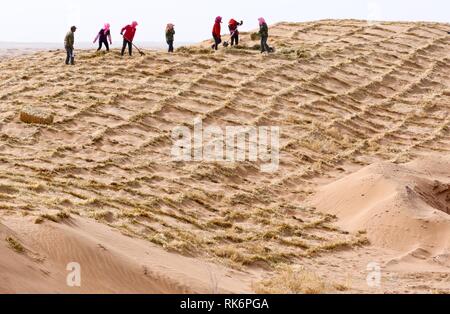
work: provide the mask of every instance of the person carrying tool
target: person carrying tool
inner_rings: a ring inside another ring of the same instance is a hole
[[[269,34],[268,26],[264,18],[262,18],[262,17],[258,19],[260,28],[259,34],[261,38],[261,53],[267,52],[267,53],[271,52],[271,50],[267,43]]]
[[[107,51],[109,52],[109,44],[111,44],[112,46],[112,41],[110,28],[110,24],[106,23],[104,26],[97,35],[93,42],[95,44],[99,39],[99,47],[97,51],[99,51],[102,49],[103,43],[105,46]],[[109,43],[108,42],[109,39]]]
[[[72,26],[70,30],[66,35],[64,41],[64,45],[66,50],[67,56],[66,61],[66,65],[74,65],[74,46],[75,38],[74,33],[76,32],[77,28],[76,26]]]
[[[240,23],[233,19],[232,18],[229,22],[229,27],[231,38],[231,46],[238,45],[239,43],[239,32],[238,27],[243,25],[243,21],[240,22]]]
[[[212,49],[217,50],[220,43],[222,42],[221,37],[221,28],[222,18],[221,16],[217,16],[215,22],[212,32],[214,43],[212,46]]]
[[[174,51],[174,45],[173,47],[174,39],[175,32],[174,27],[176,25],[169,23],[166,28],[166,41],[169,46],[168,52],[171,53],[175,52]]]
[[[123,45],[121,53],[122,56],[124,56],[125,50],[128,45],[128,47],[129,55],[132,56],[133,46],[133,42],[136,31],[136,26],[137,28],[138,24],[135,20],[131,25],[128,25],[124,27],[121,31],[121,35],[123,35]]]

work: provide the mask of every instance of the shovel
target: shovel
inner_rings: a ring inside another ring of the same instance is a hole
[[[141,56],[145,56],[145,53],[138,48],[133,42],[132,44],[140,54]]]
[[[139,52],[141,56],[145,56],[145,53],[140,49],[132,42],[131,43],[135,49]],[[127,42],[131,42],[129,40],[124,37],[124,41],[125,39]]]

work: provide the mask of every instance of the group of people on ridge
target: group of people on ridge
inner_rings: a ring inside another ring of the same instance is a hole
[[[123,57],[128,46],[128,54],[131,56],[133,52],[133,42],[137,29],[138,23],[135,21],[130,24],[123,27],[120,34],[123,36],[123,44],[121,54]],[[111,27],[109,23],[105,23],[104,27],[99,31],[93,42],[94,44],[98,42],[99,45],[97,51],[100,51],[104,46],[108,52],[112,44]],[[67,53],[66,64],[74,64],[75,55],[74,54],[75,33],[78,27],[74,26],[73,25],[65,37],[64,44]],[[263,17],[258,19],[260,28],[259,33],[261,40],[261,52],[270,52],[271,50],[268,45],[267,42],[269,36],[267,24]],[[232,18],[229,22],[228,26],[230,33],[231,46],[239,45],[239,26],[243,26],[243,21],[239,22]],[[222,41],[221,32],[222,17],[218,16],[215,20],[212,33],[214,42],[212,49],[217,50]],[[174,47],[175,25],[169,22],[166,27],[165,35],[169,53],[174,52]]]
[[[243,21],[239,22],[238,23],[235,19],[231,19],[229,22],[228,27],[229,27],[230,35],[231,46],[238,45],[239,43],[239,32],[238,27],[243,25]],[[221,36],[221,29],[222,17],[218,16],[215,21],[212,32],[214,43],[212,47],[212,49],[217,50],[219,45],[222,41]]]
[[[123,56],[128,45],[128,51],[130,56],[132,55],[133,47],[133,42],[136,32],[138,24],[135,20],[129,25],[123,27],[120,34],[123,36],[123,44],[121,54]],[[106,23],[102,29],[99,32],[94,40],[94,45],[99,39],[99,47],[97,51],[101,51],[103,43],[105,46],[107,51],[109,51],[109,45],[112,44],[112,40],[110,28],[110,24]],[[109,44],[108,43],[109,39]]]
[[[134,21],[129,25],[123,27],[120,34],[123,36],[123,44],[121,54],[123,56],[128,45],[128,52],[131,57],[133,50],[133,42],[137,29],[138,23]],[[74,51],[75,33],[77,29],[77,26],[72,26],[68,33],[67,33],[65,37],[64,44],[66,51],[67,55],[66,62],[67,65],[71,64],[72,66],[74,63]],[[108,52],[110,47],[112,43],[110,24],[106,23],[102,29],[98,33],[93,42],[95,44],[98,40],[99,46],[97,51],[100,51],[104,44]]]
[[[260,28],[259,33],[261,40],[261,53],[268,52],[272,51],[268,45],[269,30],[265,19],[261,17],[258,19]],[[222,42],[221,33],[222,16],[216,17],[212,32],[213,39],[214,43],[211,48],[217,51],[219,46]],[[238,27],[243,25],[243,21],[238,22],[234,19],[231,19],[228,25],[230,33],[231,46],[239,45],[239,32]]]

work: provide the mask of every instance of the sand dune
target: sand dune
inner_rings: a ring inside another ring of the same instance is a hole
[[[2,285],[2,292],[11,293],[19,291],[30,293],[179,293],[225,293],[234,292],[249,293],[251,276],[206,262],[169,253],[146,242],[126,237],[106,226],[80,218],[73,218],[59,224],[51,223],[36,225],[32,219],[10,218],[3,219],[16,233],[3,226],[0,234],[4,237],[10,236],[23,246],[22,254],[14,254],[14,250],[1,248],[8,254],[2,254],[2,266],[5,267],[2,277],[7,283]],[[69,272],[65,268],[72,262],[80,263],[82,278],[81,287],[67,287],[66,278]]]
[[[439,164],[429,171],[429,160],[401,165],[433,154],[433,163],[447,164],[450,151],[450,70],[448,24],[395,22],[373,24],[352,20],[329,20],[307,23],[280,23],[272,27],[270,44],[276,46],[276,54],[261,56],[250,33],[242,33],[242,47],[210,52],[206,43],[180,49],[173,55],[148,50],[145,57],[121,58],[116,50],[109,54],[77,50],[76,67],[64,66],[64,50],[49,51],[0,60],[0,220],[25,247],[49,261],[45,269],[55,276],[43,278],[39,268],[29,269],[27,255],[15,252],[7,241],[1,246],[1,275],[20,272],[18,283],[0,286],[7,292],[66,292],[64,263],[75,255],[89,270],[84,292],[203,292],[210,289],[211,272],[198,265],[211,264],[220,279],[214,290],[237,292],[254,291],[254,282],[274,275],[279,267],[304,266],[328,282],[337,283],[321,292],[352,291],[374,293],[365,281],[367,263],[379,260],[393,269],[383,286],[375,292],[425,292],[448,291],[449,270],[445,265],[423,266],[424,260],[408,255],[412,250],[425,249],[431,258],[443,255],[448,248],[448,203],[442,190],[449,181]],[[261,173],[260,163],[173,162],[171,131],[178,126],[192,126],[195,117],[202,117],[205,126],[279,126],[281,130],[281,163],[278,173]],[[29,106],[53,114],[54,120],[49,126],[21,123],[20,111]],[[142,251],[157,252],[154,259],[144,259]],[[343,201],[336,206],[328,197],[329,192]],[[118,274],[116,278],[103,279],[110,272]],[[434,179],[441,184],[434,190]],[[100,244],[109,250],[103,251],[96,245]]]
[[[318,208],[339,217],[339,224],[349,231],[366,230],[372,243],[380,246],[394,249],[403,252],[409,252],[421,249],[437,255],[450,255],[450,155],[440,157],[426,158],[404,165],[396,165],[389,163],[376,163],[341,180],[321,188],[314,201]]]

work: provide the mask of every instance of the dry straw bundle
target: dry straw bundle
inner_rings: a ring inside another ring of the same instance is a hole
[[[25,107],[21,110],[20,115],[20,120],[25,123],[34,124],[43,124],[48,125],[53,123],[54,119],[54,117],[52,113],[39,109],[31,107]]]

